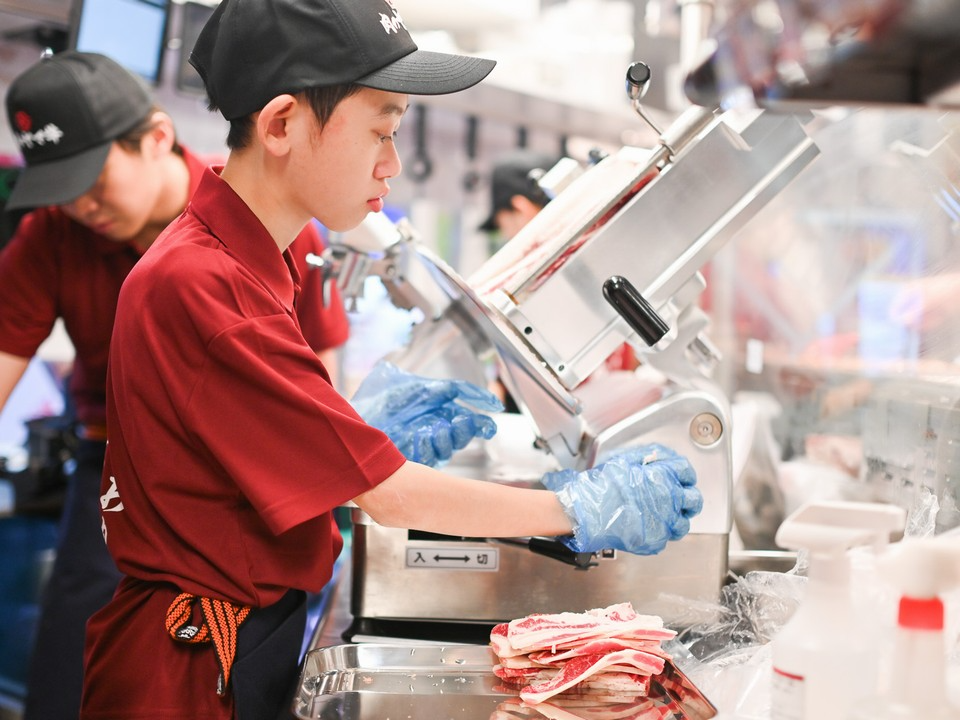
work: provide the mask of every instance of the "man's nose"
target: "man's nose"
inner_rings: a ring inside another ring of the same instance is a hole
[[[377,166],[377,179],[388,179],[398,177],[402,171],[402,163],[397,149],[394,143],[387,145],[390,149],[389,156],[383,159]]]

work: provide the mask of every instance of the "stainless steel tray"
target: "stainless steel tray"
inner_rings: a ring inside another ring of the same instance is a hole
[[[519,701],[519,688],[506,686],[491,672],[497,658],[489,647],[476,645],[395,645],[370,643],[332,646],[311,651],[306,656],[294,705],[295,716],[305,720],[501,720],[548,718],[570,720],[602,717],[627,719],[706,720],[718,714],[716,709],[671,662],[664,672],[652,679],[649,697],[622,698],[614,703],[595,700],[590,696],[565,693],[542,705],[528,706]]]

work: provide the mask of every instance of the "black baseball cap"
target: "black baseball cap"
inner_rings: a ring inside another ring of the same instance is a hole
[[[408,32],[393,0],[222,0],[200,33],[189,59],[204,81],[210,102],[230,121],[260,110],[276,95],[299,92],[309,88],[352,83],[376,89],[414,95],[440,95],[459,91],[477,84],[494,68],[494,60],[419,50]]]
[[[556,165],[560,158],[533,151],[519,150],[498,159],[493,170],[491,184],[492,207],[488,218],[478,227],[482,231],[492,232],[498,229],[496,218],[497,212],[512,207],[512,198],[516,195],[520,195],[543,207],[549,202],[550,198],[537,182],[540,177]]]
[[[135,128],[151,111],[153,103],[149,90],[140,79],[107,56],[70,50],[53,55],[47,55],[14,79],[8,89],[6,100],[8,120],[15,139],[26,161],[6,206],[7,210],[63,204],[75,199],[91,188],[99,177],[113,141]]]

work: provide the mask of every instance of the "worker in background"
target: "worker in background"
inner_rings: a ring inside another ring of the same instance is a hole
[[[28,676],[24,720],[75,720],[79,715],[85,623],[90,615],[111,599],[120,576],[104,545],[99,512],[99,491],[106,441],[106,381],[109,344],[120,285],[167,224],[182,213],[198,186],[206,164],[177,142],[172,118],[156,106],[142,81],[103,55],[69,51],[39,60],[11,83],[6,99],[9,123],[26,161],[6,205],[9,210],[37,208],[23,217],[9,243],[0,254],[0,410],[33,357],[60,317],[76,351],[68,391],[76,414],[77,464],[69,479],[53,569],[45,590]],[[291,245],[293,255],[304,281],[297,303],[298,320],[307,341],[329,373],[336,371],[335,349],[347,340],[349,324],[337,292],[324,307],[320,274],[306,272],[305,255],[322,252],[322,241],[314,225],[307,223]]]
[[[115,597],[89,621],[82,718],[288,718],[303,631],[303,597],[326,583],[343,544],[331,512],[350,500],[382,525],[473,537],[558,535],[585,553],[609,546],[653,554],[684,534],[703,503],[690,462],[665,447],[634,448],[587,472],[550,473],[544,490],[458,478],[407,459],[386,434],[364,420],[384,409],[406,413],[406,426],[442,420],[450,406],[402,401],[406,386],[421,390],[416,378],[398,370],[386,378],[385,402],[357,409],[338,393],[302,337],[289,307],[294,293],[289,244],[313,217],[335,233],[350,230],[381,209],[401,166],[394,140],[412,94],[445,94],[471,87],[489,73],[494,63],[478,58],[418,50],[394,2],[380,0],[221,0],[189,57],[204,80],[210,102],[230,123],[227,164],[206,170],[191,203],[130,273],[119,297],[107,387],[108,439],[100,507],[108,549],[124,574]],[[367,394],[362,383],[353,401]]]
[[[479,229],[488,232],[497,232],[504,241],[510,240],[546,206],[551,199],[537,181],[561,159],[541,152],[519,149],[498,158],[494,165],[491,181],[491,212]]]
[[[546,153],[524,149],[518,149],[498,157],[494,164],[490,186],[491,208],[488,218],[478,227],[482,231],[498,234],[503,241],[509,241],[521,231],[552,199],[539,183],[540,179],[558,163],[561,158]],[[640,364],[631,346],[624,343],[606,359],[603,367],[609,371],[634,371]],[[492,390],[501,398],[508,412],[518,412],[517,404],[498,380]]]

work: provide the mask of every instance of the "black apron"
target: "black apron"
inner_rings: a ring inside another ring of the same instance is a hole
[[[299,590],[291,590],[278,602],[265,608],[254,609],[238,628],[236,658],[231,669],[230,682],[234,699],[237,720],[289,720],[294,717],[292,705],[299,678],[298,664],[307,620],[306,594]]]

